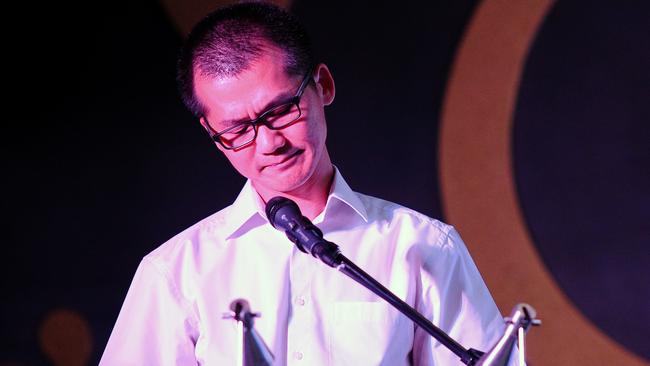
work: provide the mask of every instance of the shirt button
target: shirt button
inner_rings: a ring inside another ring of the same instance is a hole
[[[296,301],[299,306],[303,306],[305,305],[305,301],[304,298],[301,297],[296,300],[298,301]]]
[[[303,354],[302,352],[295,352],[294,351],[293,356],[296,360],[302,360],[304,355]]]

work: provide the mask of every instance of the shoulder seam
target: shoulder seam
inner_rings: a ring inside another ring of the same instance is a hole
[[[165,266],[161,263],[154,257],[146,256],[141,260],[150,264],[154,270],[160,274],[169,284],[172,290],[174,295],[181,303],[187,314],[190,315],[195,327],[198,326],[198,317],[193,308],[190,301],[182,294],[176,282],[171,275]]]

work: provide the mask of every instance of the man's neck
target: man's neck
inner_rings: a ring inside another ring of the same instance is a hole
[[[263,191],[255,189],[265,203],[275,196],[282,196],[293,200],[299,207],[303,215],[312,220],[320,214],[324,210],[334,177],[334,168],[329,161],[329,166],[325,169],[317,169],[313,176],[304,184],[296,190],[285,192],[279,192]]]

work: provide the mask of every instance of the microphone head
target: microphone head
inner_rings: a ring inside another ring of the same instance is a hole
[[[293,201],[287,198],[280,196],[278,196],[273,198],[268,201],[265,208],[265,212],[269,221],[274,228],[279,229],[283,227],[278,219],[278,212],[281,210],[286,213],[287,211],[296,215],[293,217],[301,217],[302,215],[300,210],[297,204]]]
[[[284,232],[288,239],[295,244],[300,251],[311,254],[315,257],[320,259],[330,266],[335,268],[340,262],[339,258],[340,253],[336,244],[329,242],[324,239],[322,231],[307,218],[303,216],[297,204],[288,198],[277,196],[268,201],[265,210],[268,220],[274,228]]]

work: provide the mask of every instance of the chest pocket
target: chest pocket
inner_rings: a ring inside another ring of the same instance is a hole
[[[379,302],[335,302],[330,305],[328,319],[331,365],[398,365],[406,360],[406,356],[411,348],[413,332],[409,322],[387,303]]]

